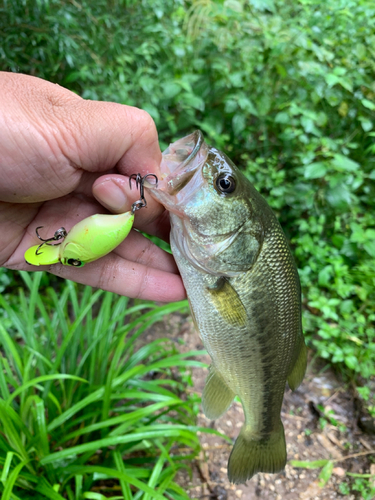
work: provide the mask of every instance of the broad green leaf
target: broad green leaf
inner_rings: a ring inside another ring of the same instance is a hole
[[[323,468],[319,475],[319,485],[320,487],[324,487],[329,480],[332,474],[334,463],[333,461],[328,461],[326,465]]]
[[[304,167],[304,177],[308,179],[314,179],[318,178],[323,177],[326,175],[328,168],[327,170],[327,165],[323,162],[314,162]]]
[[[375,110],[375,103],[367,99],[362,99],[361,102],[363,105],[365,107],[373,111]]]
[[[166,82],[163,88],[164,94],[166,98],[171,99],[173,98],[181,92],[181,86],[178,84],[174,82]]]
[[[160,121],[160,115],[158,110],[157,107],[150,103],[145,103],[147,104],[144,104],[142,109],[143,109],[150,114],[154,121],[157,123]]]
[[[344,359],[345,363],[348,367],[349,368],[355,371],[358,366],[358,359],[353,355],[346,355]]]
[[[341,171],[345,171],[352,172],[357,170],[360,166],[358,163],[343,155],[339,154],[335,154],[331,162],[336,169]]]
[[[327,201],[334,207],[340,210],[344,210],[350,205],[351,201],[351,194],[345,184],[340,184],[330,189],[327,193]]]
[[[203,111],[205,107],[205,104],[202,98],[196,95],[192,94],[184,94],[181,98],[184,103],[185,104],[197,110]]]
[[[372,241],[364,242],[363,247],[368,254],[373,258],[375,258],[375,240]]]
[[[327,287],[334,273],[331,265],[328,265],[323,268],[319,273],[318,277],[318,281],[319,285]]]
[[[260,12],[266,11],[275,12],[275,5],[273,0],[249,0],[249,4],[252,6],[257,10],[262,11]]]
[[[373,129],[373,121],[363,116],[361,116],[358,118],[361,123],[362,129],[366,132],[368,132]]]
[[[237,113],[237,114],[234,115],[232,121],[233,130],[235,134],[239,134],[245,129],[246,125],[246,119],[245,115]]]
[[[287,124],[290,123],[291,119],[291,118],[287,112],[283,111],[277,114],[275,118],[275,123]]]

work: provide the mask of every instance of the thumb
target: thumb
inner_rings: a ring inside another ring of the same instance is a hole
[[[161,160],[161,154],[158,142],[158,136],[154,122],[148,113],[137,108],[109,102],[100,102],[80,100],[75,102],[74,109],[70,111],[77,124],[76,136],[80,138],[80,143],[77,153],[78,164],[85,170],[99,172],[109,170],[116,166],[119,173],[124,174],[140,173],[144,175],[151,172],[158,174]]]
[[[4,121],[4,136],[0,137],[0,200],[15,202],[35,202],[60,197],[73,191],[78,185],[84,172],[104,173],[117,168],[118,173],[158,173],[161,156],[155,124],[150,116],[144,110],[115,103],[85,100],[66,89],[41,79],[25,75],[0,72],[0,126]]]

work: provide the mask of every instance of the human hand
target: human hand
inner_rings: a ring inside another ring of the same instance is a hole
[[[59,86],[34,77],[0,71],[0,265],[10,269],[27,270],[45,270],[61,277],[131,297],[163,301],[182,300],[186,295],[173,258],[133,229],[126,240],[110,254],[81,268],[74,268],[59,264],[37,267],[26,264],[23,255],[29,247],[39,243],[35,233],[36,227],[43,226],[39,233],[46,239],[62,226],[69,230],[79,221],[95,213],[106,213],[105,206],[110,212],[121,213],[130,210],[131,204],[140,197],[136,189],[130,190],[127,176],[138,172],[144,175],[149,172],[158,175],[161,156],[154,123],[147,113],[139,109],[114,103],[88,101]],[[167,240],[169,233],[169,218],[163,207],[146,194],[148,206],[136,212],[134,227]]]

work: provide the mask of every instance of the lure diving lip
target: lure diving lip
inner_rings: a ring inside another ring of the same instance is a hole
[[[147,206],[144,194],[144,181],[149,177],[154,177],[156,188],[159,180],[155,174],[148,174],[143,177],[139,174],[134,174],[129,177],[130,189],[132,179],[136,180],[136,187],[140,189],[140,199],[133,203],[131,210],[122,214],[96,214],[84,219],[76,224],[69,233],[62,227],[55,231],[53,238],[42,239],[38,232],[43,226],[36,227],[36,235],[43,243],[31,247],[26,251],[24,256],[27,263],[35,266],[55,264],[59,262],[65,265],[77,267],[81,267],[85,264],[96,260],[106,255],[115,249],[128,235],[133,225],[135,211]]]

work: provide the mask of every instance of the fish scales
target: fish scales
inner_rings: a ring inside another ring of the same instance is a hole
[[[244,482],[258,472],[279,472],[286,464],[286,452],[284,431],[280,415],[286,380],[293,390],[301,383],[306,366],[306,351],[302,333],[300,287],[297,271],[285,236],[275,216],[265,201],[246,178],[223,153],[206,145],[199,131],[173,144],[165,154],[165,181],[160,183],[160,189],[152,189],[151,194],[169,209],[171,216],[171,247],[186,289],[194,321],[212,361],[202,398],[203,410],[208,418],[217,418],[227,410],[237,394],[244,409],[245,421],[229,458],[228,471],[229,479],[236,483]],[[179,152],[178,162],[173,154],[173,148]]]

